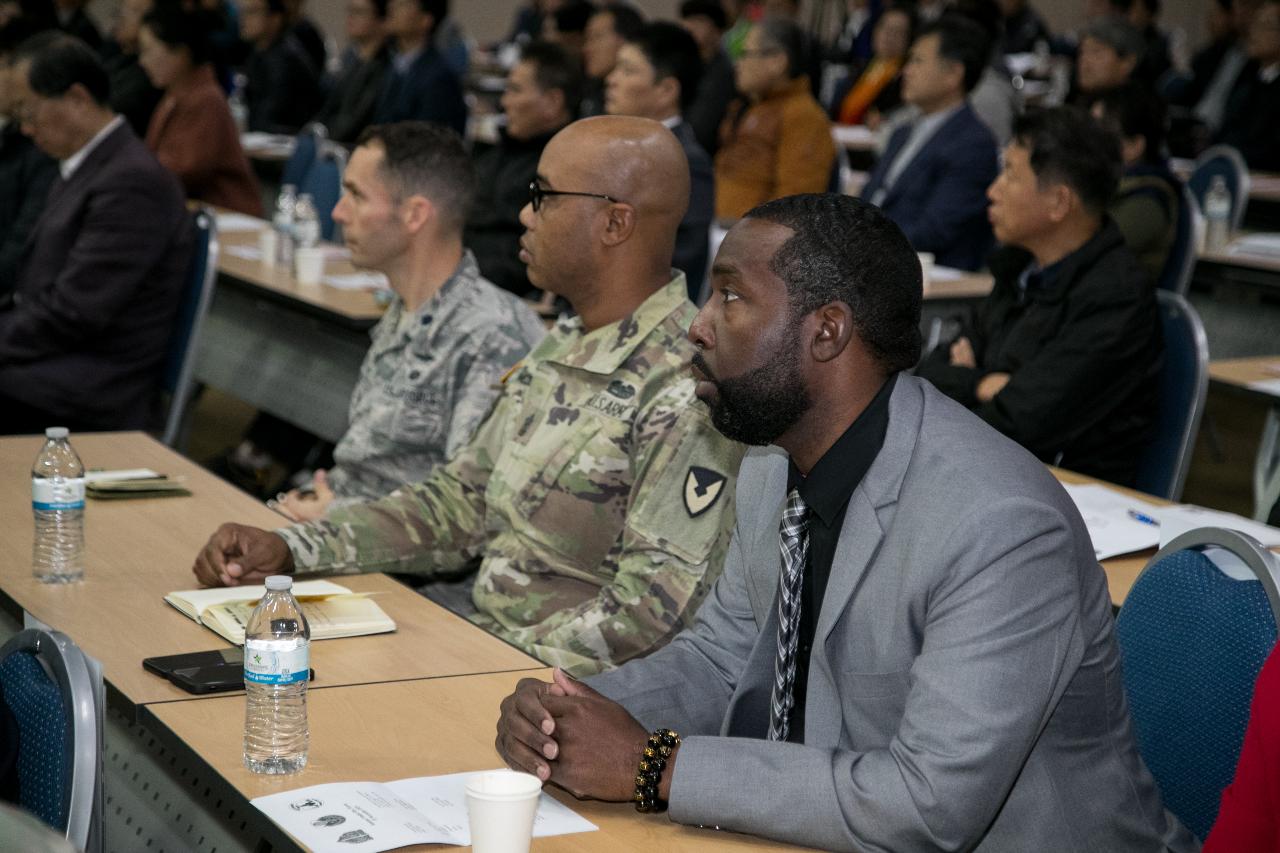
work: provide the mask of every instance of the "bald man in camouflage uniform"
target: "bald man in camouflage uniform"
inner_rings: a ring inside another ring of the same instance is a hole
[[[679,144],[662,125],[640,118],[602,117],[571,124],[544,149],[532,202],[523,212],[522,256],[533,284],[569,298],[578,316],[561,322],[506,380],[498,401],[470,444],[431,477],[375,503],[336,511],[323,521],[269,533],[238,525],[223,525],[198,557],[193,571],[205,584],[256,582],[275,571],[399,571],[431,576],[466,570],[478,560],[473,621],[545,661],[580,675],[605,669],[659,648],[687,625],[719,571],[732,525],[733,481],[743,448],[719,435],[696,397],[688,365],[695,349],[685,336],[696,310],[687,300],[684,278],[668,266],[688,190],[688,167]]]

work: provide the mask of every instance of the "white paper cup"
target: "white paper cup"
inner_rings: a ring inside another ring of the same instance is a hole
[[[928,252],[919,252],[918,256],[921,267],[922,273],[923,284],[927,287],[930,282],[935,262],[935,258],[933,254]]]
[[[476,774],[467,781],[466,790],[472,846],[475,853],[528,853],[542,784],[536,776],[509,770],[496,770]]]
[[[261,254],[260,262],[265,265],[275,265],[277,261],[278,247],[278,233],[272,228],[268,227],[259,232],[258,237],[258,243]]]
[[[317,247],[306,248],[298,247],[295,252],[295,260],[296,276],[299,283],[305,285],[317,285],[321,283],[323,277],[325,264],[325,254],[324,249]]]

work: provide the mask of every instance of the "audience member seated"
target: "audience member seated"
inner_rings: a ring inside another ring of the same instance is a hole
[[[846,0],[842,12],[843,18],[838,34],[827,52],[828,58],[835,62],[850,65],[865,66],[873,56],[873,42],[874,29],[882,12],[881,0]]]
[[[529,202],[529,187],[537,175],[537,166],[543,150],[551,138],[574,119],[582,93],[583,79],[580,60],[558,45],[542,41],[525,44],[519,61],[510,70],[501,103],[507,120],[496,145],[477,145],[474,154],[477,183],[475,202],[467,222],[464,242],[476,255],[482,275],[500,287],[523,297],[535,293],[520,257],[520,239],[524,230],[519,213]]]
[[[138,61],[138,34],[142,19],[152,8],[152,0],[123,0],[111,41],[103,48],[104,62],[110,79],[111,107],[115,112],[124,116],[137,136],[144,137],[155,109],[163,94],[150,80]]]
[[[1003,33],[1001,43],[1001,49],[1004,55],[1030,53],[1036,51],[1039,45],[1049,46],[1052,36],[1043,19],[1027,0],[1000,0],[1000,6],[1003,18]]]
[[[448,0],[388,0],[386,27],[392,42],[391,68],[386,77],[374,114],[374,122],[384,124],[412,120],[432,122],[452,129],[461,134],[465,131],[467,113],[460,80],[433,42],[434,27],[447,15]]]
[[[913,248],[889,219],[858,198],[828,195],[782,199],[759,207],[731,229],[714,262],[714,295],[690,329],[699,394],[723,434],[754,445],[739,473],[734,537],[721,575],[692,627],[658,652],[582,683],[555,671],[550,682],[524,678],[501,706],[496,745],[506,763],[586,798],[635,803],[639,812],[666,811],[679,824],[714,826],[829,851],[1042,851],[1072,849],[1194,851],[1198,843],[1165,808],[1135,743],[1123,689],[1106,579],[1076,507],[1043,464],[907,373],[920,346],[921,274]],[[655,730],[679,733],[659,737],[653,758],[641,757]]]
[[[1173,99],[1174,103],[1192,108],[1193,117],[1208,131],[1202,142],[1192,144],[1182,153],[1193,154],[1207,145],[1207,141],[1220,130],[1227,103],[1236,81],[1248,60],[1245,50],[1249,27],[1256,4],[1250,0],[1217,0],[1210,8],[1208,23],[1211,42],[1191,59],[1191,80]]]
[[[762,202],[795,193],[824,191],[831,180],[835,154],[828,118],[810,91],[810,83],[803,71],[803,33],[793,22],[769,16],[751,28],[741,57],[735,66],[737,85],[745,99],[732,105],[721,126],[721,144],[715,158],[716,217],[734,220]]]
[[[1128,21],[1143,36],[1144,48],[1141,61],[1133,73],[1135,78],[1154,90],[1164,74],[1172,68],[1168,36],[1158,27],[1157,22],[1161,9],[1161,0],[1112,0],[1112,6],[1118,13],[1122,8]]]
[[[314,120],[325,126],[329,138],[345,143],[352,143],[371,122],[390,63],[386,34],[387,0],[347,0],[346,29],[348,47],[341,57],[341,66],[333,82],[324,105]]]
[[[1104,16],[1091,21],[1083,31],[1076,60],[1076,89],[1073,101],[1085,106],[1105,91],[1129,84],[1137,79],[1134,74],[1145,50],[1143,36],[1126,21],[1114,16]]]
[[[545,0],[534,0],[517,8],[512,23],[511,30],[502,43],[520,44],[541,38],[543,23],[548,14],[548,6],[555,6],[559,4],[560,0],[549,3]]]
[[[31,29],[23,19],[17,18],[0,27],[0,298],[13,290],[25,245],[41,214],[47,195],[57,173],[56,163],[41,151],[21,132],[17,112],[16,91],[19,85],[12,62],[14,50],[31,34]]]
[[[865,124],[873,130],[878,127],[882,116],[902,106],[901,71],[914,36],[914,17],[909,7],[896,5],[884,9],[880,14],[872,35],[872,57],[858,73],[849,77],[836,91],[833,101],[832,117],[837,123],[847,125]]]
[[[96,51],[103,46],[103,38],[97,25],[86,10],[90,0],[55,0],[56,11],[60,28],[65,32],[81,40]]]
[[[315,114],[322,102],[318,82],[321,69],[317,68],[303,45],[288,27],[284,0],[241,0],[241,36],[253,49],[246,64],[245,98],[248,109],[248,129],[252,131],[294,134]]]
[[[21,19],[24,26],[34,33],[60,28],[54,0],[0,0],[0,27],[4,27],[16,20]]]
[[[324,37],[319,28],[305,13],[306,0],[285,0],[286,18],[290,32],[305,49],[314,67],[322,71],[326,68],[327,54]]]
[[[1156,407],[1157,381],[1163,351],[1154,287],[1105,212],[1118,184],[1121,166],[1118,140],[1074,107],[1029,113],[1018,121],[1013,142],[1005,149],[1003,170],[989,191],[991,220],[1004,249],[990,261],[996,285],[952,343],[939,346],[923,362],[917,372],[1044,461],[1119,484],[1133,485],[1139,454],[1152,436]]]
[[[880,207],[905,232],[917,251],[934,253],[937,264],[971,270],[981,267],[991,246],[991,230],[987,218],[984,192],[997,173],[998,150],[990,129],[979,119],[966,99],[987,65],[988,41],[975,22],[950,15],[923,31],[912,46],[903,74],[903,98],[922,112],[919,118],[895,131],[864,187],[861,196]]]
[[[147,129],[146,144],[159,161],[180,179],[188,198],[258,217],[263,215],[260,189],[241,146],[238,133],[226,97],[215,79],[207,19],[201,12],[185,12],[179,6],[164,4],[144,17],[140,33],[140,62],[155,85],[166,92]]]
[[[1259,674],[1254,690],[1249,720],[1233,780],[1223,793],[1217,819],[1203,847],[1203,853],[1240,853],[1244,851],[1273,851],[1280,847],[1280,789],[1276,785],[1276,770],[1280,765],[1280,655],[1280,645],[1271,652]]]
[[[988,46],[988,61],[978,82],[967,97],[975,113],[991,131],[999,147],[1007,144],[1012,132],[1013,117],[1021,111],[1022,102],[1005,65],[1004,57],[999,48],[1001,29],[1000,12],[995,0],[956,0],[947,15],[959,15],[979,25],[986,35]]]
[[[676,23],[658,22],[644,27],[620,48],[614,69],[607,78],[605,104],[607,114],[636,116],[661,122],[672,131],[682,146],[690,167],[690,195],[687,210],[678,230],[672,266],[685,273],[690,300],[697,303],[701,294],[708,261],[709,233],[715,214],[714,174],[711,160],[698,143],[691,126],[682,118],[682,109],[687,108],[697,89],[701,63],[697,45],[690,34]]]
[[[290,492],[276,507],[294,521],[318,520],[331,509],[384,497],[403,485],[423,480],[466,444],[495,399],[503,377],[545,334],[541,321],[524,301],[495,287],[480,275],[474,256],[462,244],[462,228],[473,190],[474,175],[463,142],[452,131],[422,122],[370,127],[360,138],[343,177],[344,192],[333,212],[356,266],[385,273],[395,297],[375,329],[351,399],[347,429],[334,451],[335,468],[317,472],[312,493]]]
[[[718,133],[726,111],[735,94],[735,78],[733,64],[721,43],[727,24],[723,6],[715,0],[686,0],[680,7],[681,22],[697,42],[704,68],[694,100],[685,111],[684,118],[692,128],[699,143],[708,154],[714,156],[718,148]]]
[[[24,130],[42,150],[59,161],[60,174],[26,248],[12,299],[0,313],[0,432],[33,434],[54,423],[76,430],[135,429],[149,427],[160,373],[189,266],[193,231],[180,185],[108,105],[108,76],[96,54],[83,42],[61,33],[45,33],[24,44],[16,53],[17,98]]]
[[[578,122],[561,131],[544,150],[523,219],[522,253],[533,285],[567,298],[577,316],[565,317],[506,380],[495,404],[470,443],[427,479],[374,503],[331,511],[326,520],[271,532],[229,523],[215,532],[193,567],[199,582],[211,585],[253,583],[280,571],[397,571],[432,577],[469,574],[479,564],[471,594],[472,621],[528,653],[580,675],[651,653],[689,624],[723,561],[732,522],[732,487],[743,448],[717,434],[703,408],[694,405],[694,383],[688,371],[695,349],[684,335],[696,311],[688,301],[683,276],[672,277],[669,263],[688,191],[688,169],[680,146],[669,132],[649,120],[605,116]]]
[[[1280,0],[1267,0],[1259,6],[1252,19],[1245,48],[1248,61],[1236,80],[1225,110],[1222,127],[1215,141],[1233,146],[1239,150],[1251,171],[1280,171]]]
[[[1142,265],[1151,281],[1158,283],[1177,235],[1177,224],[1181,202],[1181,185],[1169,169],[1164,153],[1164,144],[1166,111],[1163,102],[1138,85],[1132,85],[1106,93],[1092,108],[1092,114],[1108,129],[1120,137],[1124,171],[1118,190],[1108,209],[1129,248]]]
[[[586,25],[596,9],[595,4],[586,0],[569,0],[543,19],[542,38],[560,46],[581,60],[584,47]]]
[[[470,47],[466,36],[457,18],[447,14],[433,32],[433,42],[449,66],[460,79],[465,79],[470,66]]]
[[[592,14],[585,28],[582,54],[586,83],[583,100],[580,109],[580,116],[588,117],[604,113],[604,94],[605,80],[616,64],[618,51],[623,43],[636,35],[645,22],[637,10],[627,3],[616,2],[603,5]]]

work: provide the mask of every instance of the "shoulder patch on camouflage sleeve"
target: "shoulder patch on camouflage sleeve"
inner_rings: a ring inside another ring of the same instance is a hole
[[[710,469],[699,466],[691,466],[686,477],[683,496],[686,510],[691,518],[696,518],[714,506],[724,489],[727,477]]]

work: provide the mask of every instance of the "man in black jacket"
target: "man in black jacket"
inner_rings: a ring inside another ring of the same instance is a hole
[[[1004,246],[990,261],[996,285],[954,342],[934,349],[917,372],[1045,461],[1120,484],[1134,483],[1138,456],[1151,438],[1163,348],[1154,287],[1104,211],[1121,175],[1119,141],[1072,107],[1030,113],[1017,120],[1001,174],[988,191],[994,234]]]
[[[521,209],[529,202],[529,187],[535,178],[539,158],[547,142],[576,115],[584,84],[580,63],[562,47],[547,42],[530,42],[524,47],[520,60],[512,69],[501,101],[507,122],[496,145],[478,147],[473,159],[476,172],[476,194],[464,235],[464,244],[475,254],[483,277],[517,295],[527,295],[534,290],[527,277],[524,264],[519,259],[519,239],[524,230],[518,219]]]
[[[1227,103],[1222,127],[1216,141],[1234,146],[1240,151],[1252,171],[1280,171],[1280,0],[1266,0],[1253,15],[1245,48],[1248,61],[1237,79]]]
[[[242,38],[254,48],[246,67],[247,83],[245,93],[248,109],[248,130],[290,134],[297,133],[322,105],[319,78],[322,69],[316,67],[305,47],[290,29],[283,0],[244,0],[240,7]]]

